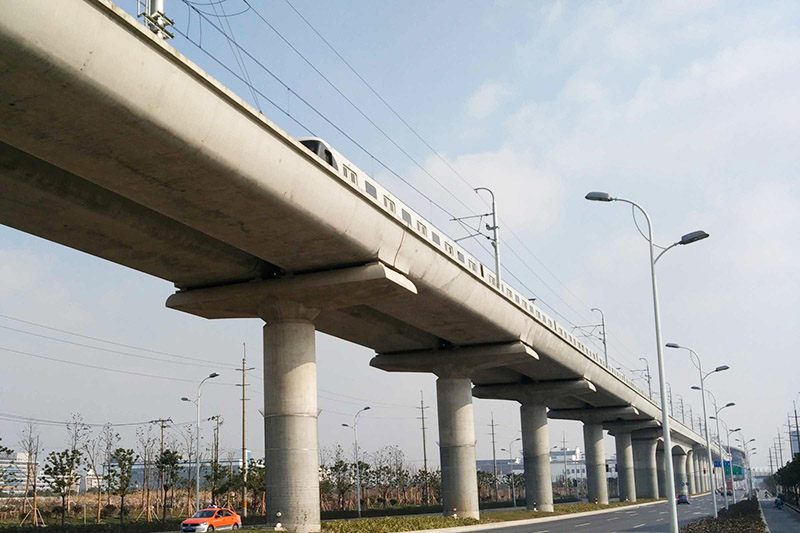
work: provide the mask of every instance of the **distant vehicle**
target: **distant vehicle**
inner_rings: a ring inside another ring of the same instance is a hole
[[[733,491],[731,489],[727,489],[727,495],[733,495]]]
[[[231,509],[221,508],[206,508],[195,513],[192,517],[187,519],[182,522],[181,527],[181,532],[196,532],[200,533],[226,529],[235,530],[241,528],[241,517]]]
[[[690,504],[690,502],[688,496],[684,494],[680,494],[682,495],[678,495],[676,502],[678,504]]]

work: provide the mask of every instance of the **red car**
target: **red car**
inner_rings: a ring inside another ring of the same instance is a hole
[[[224,508],[206,508],[195,513],[192,517],[187,519],[182,522],[181,527],[181,532],[210,532],[210,531],[231,529],[235,530],[241,528],[241,517],[232,510]]]

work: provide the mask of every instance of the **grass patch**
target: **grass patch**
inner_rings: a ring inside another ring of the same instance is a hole
[[[456,519],[440,516],[426,516],[369,518],[358,520],[336,520],[322,523],[322,531],[328,533],[384,533],[433,529],[510,521],[523,520],[601,510],[622,507],[650,502],[655,500],[642,500],[635,503],[623,502],[612,502],[608,505],[591,504],[587,503],[556,505],[553,513],[523,510],[515,511],[502,511],[483,514],[480,520],[468,519]]]
[[[709,518],[693,521],[681,528],[681,533],[727,533],[731,532],[744,533],[765,533],[767,530],[761,516],[757,499],[749,499],[730,506],[729,510],[721,510],[717,519]]]

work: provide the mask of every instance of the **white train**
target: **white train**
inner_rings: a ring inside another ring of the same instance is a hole
[[[401,222],[445,256],[482,282],[496,291],[538,322],[631,387],[647,398],[647,394],[616,368],[606,366],[604,359],[581,342],[519,292],[502,282],[498,286],[495,275],[479,261],[421,216],[404,204],[395,196],[381,186],[322,139],[314,137],[305,137],[296,139],[333,168],[339,177],[362,195],[389,215]]]

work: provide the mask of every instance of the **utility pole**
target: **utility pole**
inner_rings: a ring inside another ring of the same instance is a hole
[[[608,368],[609,365],[608,353],[607,346],[606,327],[605,323],[604,314],[602,310],[598,308],[591,308],[591,311],[597,311],[601,314],[601,319],[602,339],[604,351],[605,363]]]
[[[562,440],[563,460],[564,468],[565,490],[565,499],[569,494],[570,492],[568,484],[568,478],[569,480],[567,465],[567,452],[565,432],[562,432]]]
[[[425,412],[427,408],[424,404],[423,392],[420,389],[420,406],[419,408],[421,417],[417,417],[421,420],[422,433],[423,455],[423,471],[424,475],[423,494],[423,498],[425,505],[429,505],[429,489],[428,478],[427,459],[426,436],[426,428],[425,423],[426,419]]]
[[[638,358],[641,360],[645,362],[646,368],[646,372],[648,387],[648,391],[649,397],[652,401],[653,394],[652,392],[651,381],[651,377],[648,360],[644,358]]]
[[[688,408],[689,410],[689,414],[691,429],[694,430],[694,423],[692,406],[690,404]]]
[[[498,501],[499,495],[499,483],[498,479],[496,458],[495,435],[495,429],[496,425],[493,418],[493,411],[491,414],[491,425],[490,423],[491,431],[492,444],[493,458],[493,465],[494,487],[494,501]]]
[[[248,470],[247,459],[246,432],[246,402],[248,399],[246,396],[246,386],[247,388],[246,377],[247,371],[255,369],[252,367],[246,367],[246,343],[243,343],[243,355],[241,373],[242,371],[242,383],[236,386],[241,386],[242,390],[242,452],[242,516],[247,518],[247,474]]]
[[[782,439],[780,429],[778,429],[777,441],[778,451],[779,455],[778,455],[780,462],[780,467],[783,467],[785,464],[783,460],[782,451]]]
[[[499,227],[497,223],[497,211],[495,197],[494,193],[490,189],[482,187],[474,189],[476,193],[482,190],[488,192],[491,196],[492,220],[492,226],[486,225],[486,229],[493,231],[493,236],[490,240],[494,249],[495,261],[495,270],[497,285],[497,289],[501,288],[500,254],[498,232]]]
[[[800,424],[798,424],[798,416],[795,399],[793,403],[795,422],[795,427],[797,443],[797,454],[800,454]]]
[[[213,489],[212,492],[212,503],[216,505],[216,481],[217,481],[216,477],[219,466],[219,440],[221,420],[221,415],[215,415],[207,419],[210,421],[215,421],[214,436],[214,440],[212,448],[212,461],[213,461],[211,473]]]
[[[668,391],[668,395],[669,409],[670,417],[674,417],[673,410],[673,404],[672,397],[671,384],[667,383]]]

